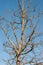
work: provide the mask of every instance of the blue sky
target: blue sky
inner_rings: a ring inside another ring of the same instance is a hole
[[[9,20],[12,20],[11,15],[12,15],[12,11],[14,11],[15,9],[17,9],[17,0],[0,0],[0,16],[4,16],[5,18]],[[2,44],[4,41],[5,39],[4,33],[2,32],[2,30],[0,30],[0,60],[1,62],[0,62],[0,65],[5,65],[2,60],[3,59],[9,56],[6,56],[6,54],[3,52],[3,47],[2,47]],[[43,0],[37,0],[38,1],[34,0],[33,6],[34,4],[39,4],[39,5],[37,9],[38,9],[38,12],[40,10],[42,11],[43,10]],[[40,20],[41,21],[38,28],[39,31],[43,32],[43,15]],[[5,23],[4,21],[3,23]],[[43,39],[43,37],[41,39]],[[21,0],[20,0],[21,1]],[[40,2],[39,1],[40,1]],[[27,4],[26,4],[27,5]],[[39,9],[38,8],[39,8]],[[7,23],[8,23],[8,22]]]

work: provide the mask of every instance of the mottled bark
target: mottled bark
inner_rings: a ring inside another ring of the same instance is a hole
[[[17,60],[16,65],[20,65],[20,56],[17,56]]]

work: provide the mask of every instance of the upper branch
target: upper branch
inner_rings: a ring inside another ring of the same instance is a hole
[[[19,9],[22,10],[20,3],[20,2],[21,1],[17,0]]]
[[[28,53],[32,51],[34,47],[34,45],[32,43],[31,49],[21,54],[23,55]]]
[[[32,30],[32,31],[28,39],[28,40],[24,46],[25,47],[21,50],[23,51],[27,46],[31,40],[32,37],[38,24],[40,22],[38,21]]]
[[[14,43],[13,42],[7,34],[7,32],[2,26],[2,31],[3,29],[4,33],[6,36],[9,42],[9,44],[13,47],[11,48],[15,48],[14,49],[17,54],[17,50]]]

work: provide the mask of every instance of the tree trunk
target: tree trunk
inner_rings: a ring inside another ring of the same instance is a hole
[[[16,65],[20,65],[20,56],[18,56],[17,59]]]
[[[18,60],[16,65],[20,65],[20,61],[19,63]]]

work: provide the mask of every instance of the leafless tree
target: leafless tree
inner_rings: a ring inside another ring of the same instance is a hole
[[[10,21],[4,18],[5,17],[0,17],[0,21],[3,21],[1,20],[6,21],[7,21],[6,25],[4,26],[0,23],[1,24],[1,28],[3,31],[8,41],[5,43],[6,42],[3,43],[4,49],[4,51],[10,55],[12,57],[8,60],[3,60],[6,62],[8,63],[6,64],[13,65],[13,64],[16,65],[14,64],[19,65],[28,65],[26,64],[31,65],[35,65],[36,64],[37,65],[38,61],[40,61],[40,57],[41,57],[40,54],[41,56],[40,52],[41,51],[39,51],[35,53],[35,51],[38,47],[38,50],[40,50],[40,46],[41,46],[43,42],[40,38],[41,35],[42,37],[43,33],[43,32],[37,32],[37,26],[39,25],[41,16],[43,15],[43,11],[39,11],[41,12],[37,11],[37,5],[35,6],[36,7],[32,6],[32,2],[33,4],[34,0],[22,0],[22,3],[20,3],[20,0],[17,0],[18,7],[17,11],[14,11],[13,16],[14,14],[14,18],[17,20],[14,20]],[[39,59],[35,58],[38,56],[40,56]],[[40,42],[39,39],[37,43],[37,40],[39,36]],[[43,55],[42,57],[41,59],[43,60]],[[42,54],[43,54],[43,50],[42,49]],[[26,3],[27,1],[28,5]],[[9,33],[13,32],[12,33],[12,34]],[[33,40],[37,39],[36,40],[36,41]],[[10,37],[13,36],[15,37]]]

